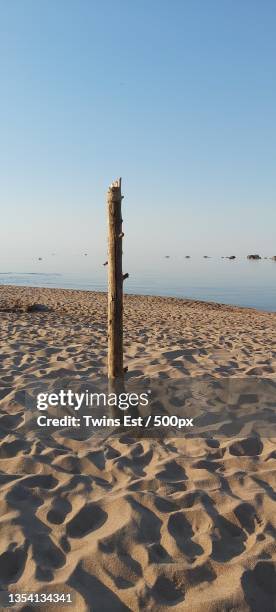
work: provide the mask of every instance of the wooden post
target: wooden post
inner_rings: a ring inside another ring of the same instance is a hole
[[[114,389],[123,383],[124,372],[123,361],[123,287],[122,258],[122,240],[123,236],[122,227],[121,204],[123,197],[121,194],[121,178],[113,182],[109,188],[107,196],[108,212],[108,379],[110,384]]]

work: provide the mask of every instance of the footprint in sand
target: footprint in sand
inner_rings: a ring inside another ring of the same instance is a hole
[[[72,511],[72,507],[71,503],[67,500],[63,498],[58,498],[53,501],[52,507],[49,511],[47,515],[47,519],[50,523],[57,524],[62,524],[64,521],[68,513]]]
[[[66,561],[66,557],[59,547],[57,547],[48,535],[40,533],[38,538],[37,534],[33,534],[32,540],[33,558],[37,564],[36,573],[36,579],[48,581],[53,579],[53,571],[65,565]]]
[[[165,469],[160,472],[156,474],[156,479],[157,478],[162,481],[169,482],[181,482],[188,479],[183,468],[174,460],[165,464],[164,468]]]
[[[29,443],[23,440],[14,440],[10,442],[3,442],[3,443],[0,448],[0,458],[9,458],[17,456],[19,454],[24,451],[29,451],[31,448],[31,443]]]
[[[99,507],[101,506],[94,503],[89,503],[80,510],[67,525],[67,535],[72,538],[80,538],[85,536],[91,532],[96,530],[100,528],[106,521],[108,517],[107,513]]]
[[[245,597],[247,603],[251,612],[272,612],[276,610],[276,564],[268,561],[261,561],[256,564],[254,569],[245,571],[241,578],[241,582]]]
[[[162,523],[158,516],[148,508],[137,501],[132,496],[128,495],[126,498],[132,508],[133,514],[135,518],[135,524],[136,526],[133,535],[139,542],[144,543],[149,543],[160,542],[160,532],[162,525]]]
[[[156,496],[155,500],[154,498],[154,503],[156,507],[160,512],[165,513],[169,513],[177,511],[179,507],[178,506],[174,501],[165,498],[160,496]]]
[[[51,489],[55,487],[58,483],[57,479],[56,479],[51,475],[45,475],[41,475],[31,476],[23,479],[22,478],[21,483],[25,486],[29,488],[34,488]]]
[[[231,455],[238,456],[250,456],[261,455],[263,448],[263,444],[260,439],[251,437],[250,438],[246,438],[242,440],[238,440],[229,446],[229,451]]]
[[[24,570],[27,558],[27,551],[28,545],[26,544],[22,547],[14,548],[12,543],[7,551],[0,555],[0,584],[1,588],[2,588],[9,584],[17,582]]]
[[[190,524],[182,512],[178,512],[169,516],[168,526],[168,530],[174,539],[179,550],[186,555],[191,558],[196,557],[200,555],[204,552],[201,546],[191,540],[195,534]]]
[[[216,561],[225,563],[242,554],[245,550],[245,546],[244,544],[247,538],[247,534],[239,527],[224,517],[217,514],[216,521],[216,531],[213,538],[212,551],[211,557]]]
[[[178,588],[173,582],[164,576],[157,577],[157,579],[151,591],[151,594],[157,602],[166,606],[173,606],[183,601],[185,596],[183,591]]]
[[[211,582],[215,580],[217,576],[210,563],[207,562],[202,565],[189,569],[186,572],[187,578],[190,585],[198,585],[205,582]]]
[[[256,526],[256,524],[260,524],[261,522],[259,518],[256,514],[255,508],[250,503],[244,502],[238,505],[235,509],[234,512],[242,528],[250,534],[254,533]]]
[[[15,431],[13,430],[17,429],[18,425],[22,423],[24,419],[23,413],[19,414],[11,415],[5,415],[0,418],[0,428],[2,428],[10,432],[11,431]]]
[[[161,564],[166,563],[172,563],[173,561],[172,557],[171,557],[167,551],[162,545],[158,543],[155,543],[148,546],[149,563]]]

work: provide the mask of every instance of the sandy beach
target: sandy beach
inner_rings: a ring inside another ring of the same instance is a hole
[[[99,612],[169,610],[196,612],[273,612],[276,608],[276,453],[274,437],[224,439],[216,438],[136,439],[124,434],[97,442],[57,434],[41,437],[34,431],[27,437],[22,426],[24,410],[22,392],[41,380],[47,384],[59,383],[65,377],[75,382],[105,374],[107,351],[106,320],[107,298],[105,294],[82,291],[1,286],[0,291],[0,410],[0,587],[3,592],[71,593],[73,610]],[[276,314],[188,300],[128,295],[125,299],[125,360],[129,379],[177,380],[186,377],[212,377],[216,379],[235,377],[276,379]],[[36,606],[36,610],[54,609],[49,604]],[[34,304],[44,305],[45,309],[31,310]],[[31,610],[30,605],[22,605],[18,609]]]

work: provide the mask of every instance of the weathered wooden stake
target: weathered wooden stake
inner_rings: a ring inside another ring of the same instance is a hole
[[[117,387],[117,383],[122,384],[124,375],[123,358],[123,287],[122,258],[122,240],[123,236],[122,227],[121,204],[123,197],[121,194],[121,178],[111,184],[109,188],[107,196],[108,212],[108,378],[111,386]]]

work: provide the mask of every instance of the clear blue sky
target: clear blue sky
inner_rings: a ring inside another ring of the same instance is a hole
[[[257,252],[275,255],[276,197],[276,3],[271,0],[96,0],[0,0],[1,127],[0,192],[1,209],[0,244],[1,269],[12,269],[52,252],[74,256],[86,251],[96,262],[104,257],[106,224],[105,193],[109,183],[118,176],[123,176],[126,250],[129,257],[144,259],[165,254],[221,254]]]

